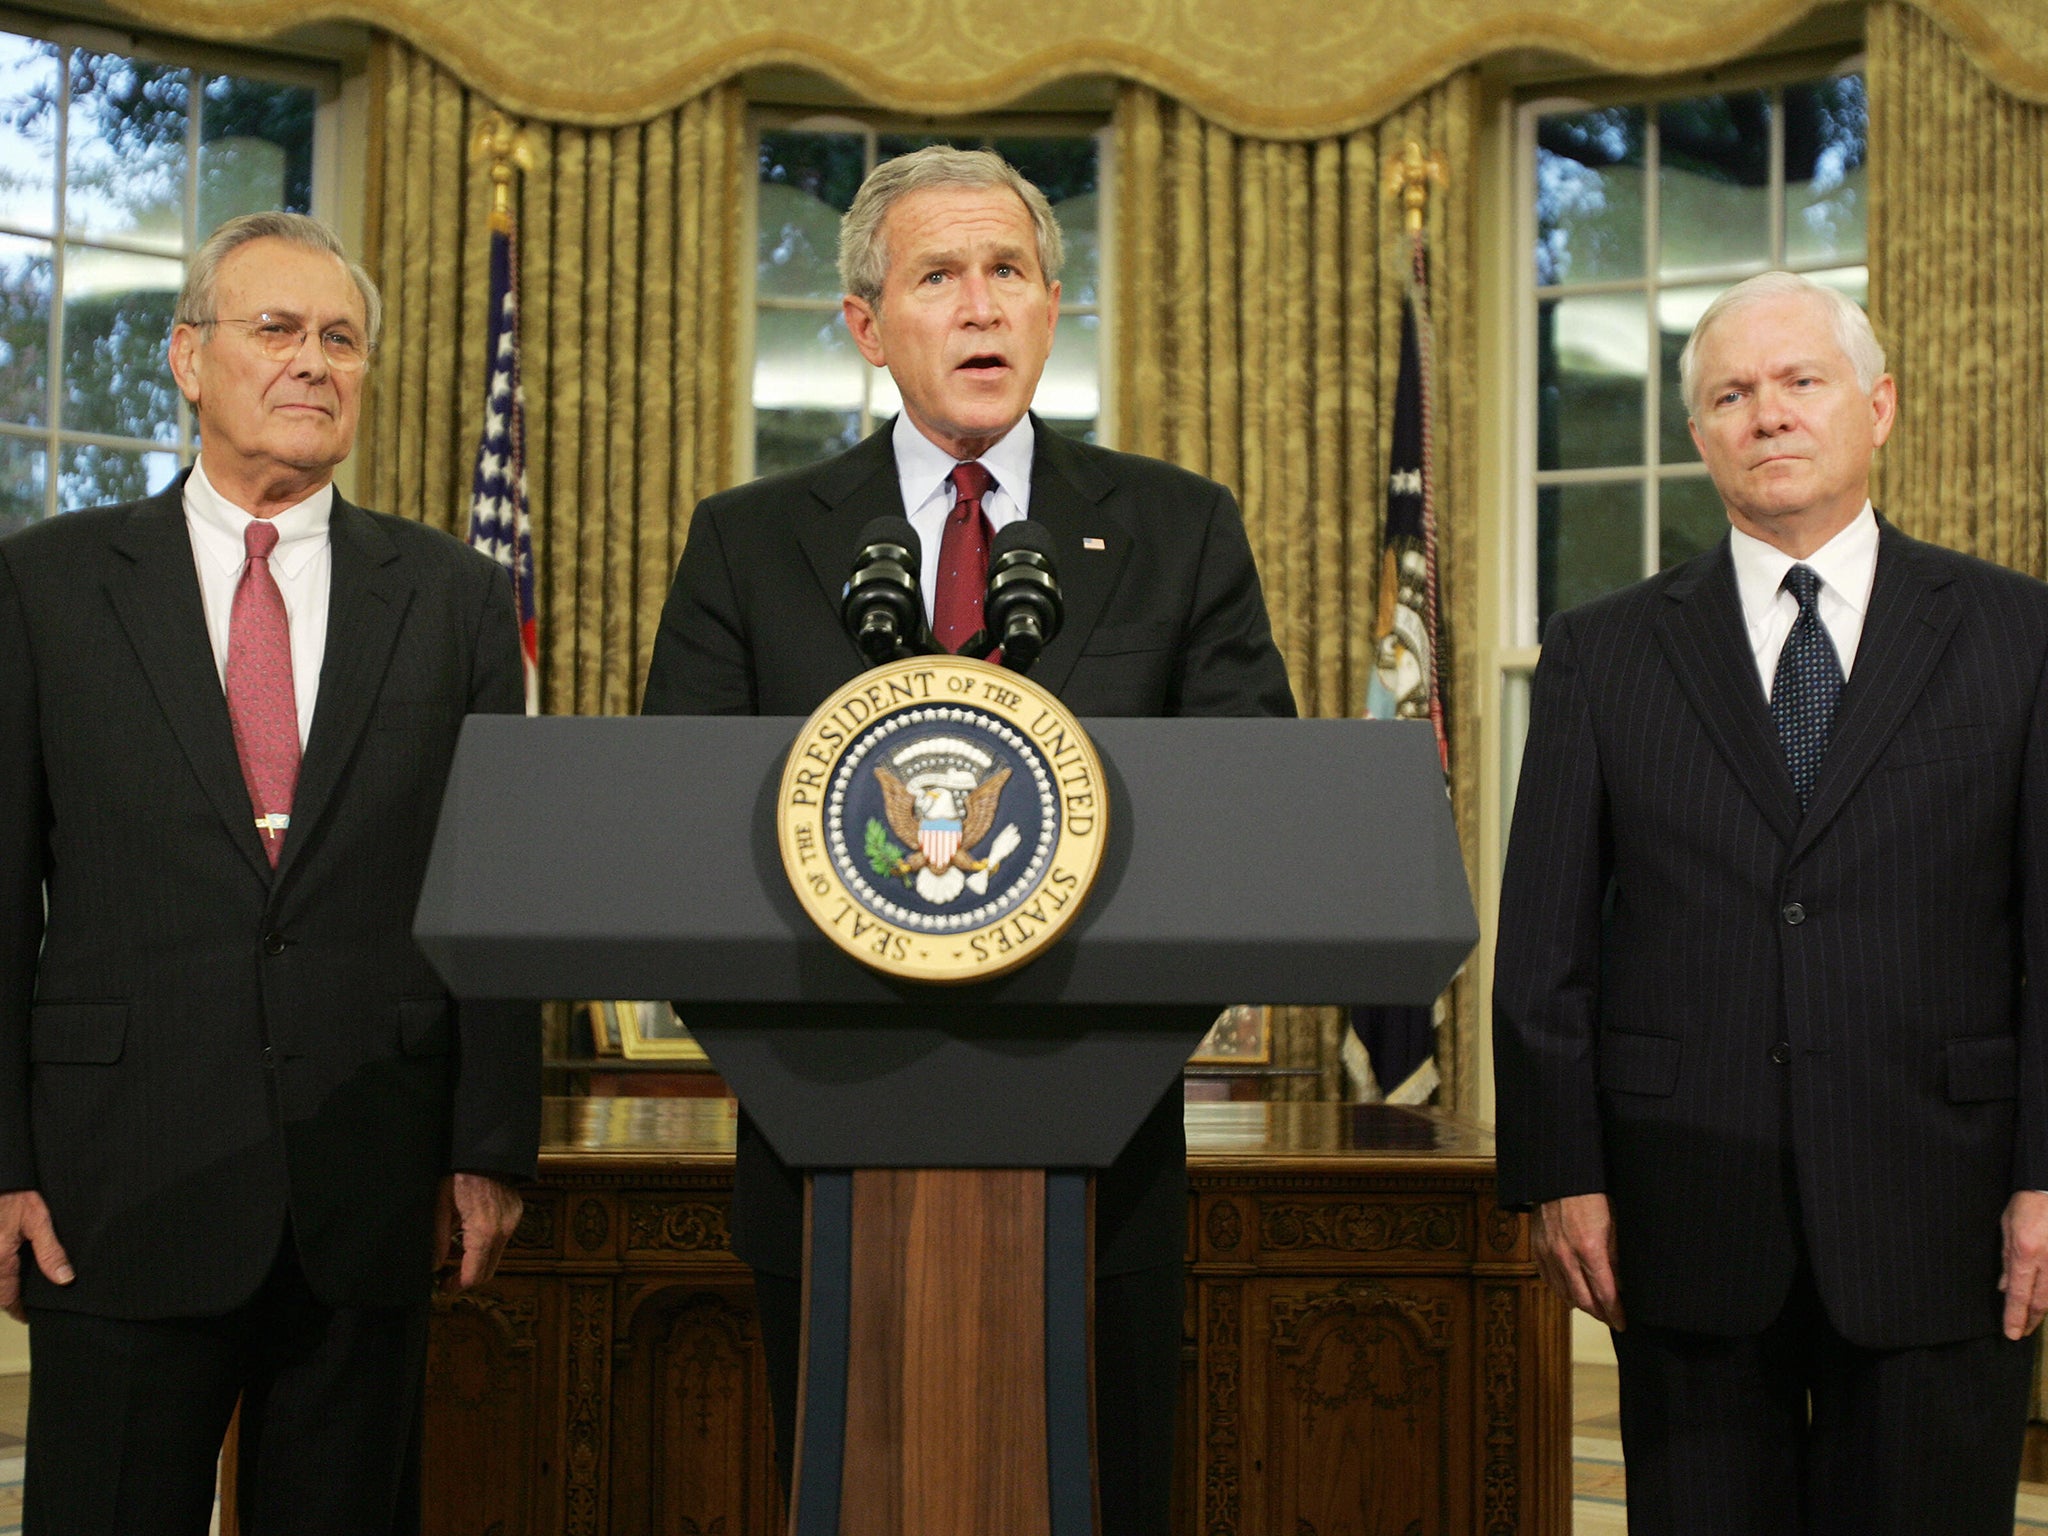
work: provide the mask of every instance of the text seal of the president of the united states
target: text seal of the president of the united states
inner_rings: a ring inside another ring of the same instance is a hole
[[[936,983],[973,982],[1003,975],[1044,952],[1079,914],[1100,864],[1109,812],[1100,758],[1076,719],[1047,691],[1019,674],[963,657],[936,654],[877,667],[842,687],[811,716],[791,749],[778,794],[778,836],[785,869],[802,904],[821,930],[852,957],[895,978]]]

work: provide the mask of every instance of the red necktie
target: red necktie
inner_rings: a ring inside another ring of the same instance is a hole
[[[300,761],[300,747],[288,618],[282,597],[267,563],[279,537],[271,522],[253,519],[245,531],[246,563],[232,603],[225,681],[226,696],[239,759],[259,831],[273,868],[277,864],[291,808]]]
[[[982,505],[983,498],[994,483],[992,475],[977,461],[957,463],[949,477],[957,492],[955,504],[947,519],[942,540],[934,603],[934,633],[940,646],[952,653],[983,628],[983,607],[987,579],[990,530]]]

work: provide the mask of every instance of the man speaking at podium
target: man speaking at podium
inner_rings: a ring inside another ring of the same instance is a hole
[[[921,538],[925,613],[938,643],[953,651],[980,630],[989,545],[996,530],[1027,516],[1048,530],[1063,591],[1066,621],[1032,673],[1079,716],[1292,716],[1296,711],[1237,507],[1224,487],[1166,464],[1060,438],[1027,413],[1057,329],[1062,237],[1045,196],[996,154],[939,146],[887,161],[871,172],[840,227],[844,320],[866,360],[892,373],[904,412],[857,447],[827,462],[709,497],[697,508],[657,638],[644,699],[644,712],[806,715],[868,665],[840,623],[840,601],[863,528],[876,517],[907,517]],[[1167,1531],[1186,1199],[1180,1093],[1163,1098],[1096,1189],[1096,1373],[1103,1530],[1123,1536]],[[783,1479],[793,1450],[800,1323],[802,1182],[741,1115],[733,1212],[734,1247],[756,1272]]]

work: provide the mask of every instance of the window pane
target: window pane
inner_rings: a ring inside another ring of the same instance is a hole
[[[1766,93],[1759,91],[1668,102],[1659,107],[1660,271],[1664,273],[1734,264],[1768,265],[1770,253],[1770,103]]]
[[[0,419],[24,425],[41,425],[46,423],[51,306],[52,250],[50,242],[0,235]]]
[[[1659,483],[1659,567],[1666,568],[1697,555],[1718,542],[1729,526],[1723,503],[1712,481],[1704,476],[1665,479]]]
[[[43,517],[45,508],[46,452],[41,446],[20,438],[0,435],[0,537]]]
[[[865,365],[837,310],[764,310],[758,313],[754,397],[756,409],[802,409],[859,410],[863,403]]]
[[[1693,463],[1699,458],[1688,429],[1689,404],[1681,394],[1677,360],[1701,314],[1727,284],[1712,284],[1662,289],[1657,296],[1661,377],[1660,394],[1659,463]]]
[[[59,511],[69,511],[110,503],[128,501],[163,490],[177,474],[179,465],[176,453],[123,450],[88,444],[68,444],[61,447],[58,492]]]
[[[813,410],[756,410],[755,468],[757,475],[769,475],[815,463],[855,445],[862,435],[860,413]]]
[[[1069,137],[1004,138],[992,141],[991,147],[1044,193],[1053,206],[1097,191],[1097,142],[1092,136]]]
[[[63,329],[62,426],[70,430],[99,432],[175,443],[177,392],[168,366],[167,347],[176,297],[183,275],[182,263],[174,259],[71,246],[66,252]]]
[[[1642,462],[1648,343],[1646,304],[1639,293],[1544,301],[1538,305],[1538,467],[1542,469],[1619,466]]]
[[[1050,424],[1092,441],[1092,430],[1100,411],[1099,315],[1064,316],[1057,329],[1052,352],[1033,399],[1032,408]]]
[[[66,216],[71,232],[98,238],[120,238],[174,253],[183,247],[187,109],[191,80],[189,71],[78,50],[72,54]]]
[[[1054,212],[1062,230],[1065,260],[1061,276],[1063,305],[1094,305],[1100,303],[1100,271],[1099,196],[1091,192],[1054,203]]]
[[[849,209],[865,172],[862,136],[853,133],[764,131],[760,138],[759,177],[762,184],[786,185],[799,189],[841,213]]]
[[[962,135],[937,135],[883,134],[877,136],[876,149],[877,163],[933,145],[952,144],[965,148],[981,148],[987,142],[982,135],[969,133]]]
[[[1867,310],[1868,306],[1868,267],[1857,266],[1806,273],[1814,282],[1842,293]]]
[[[1866,249],[1867,198],[1866,187],[1867,105],[1863,78],[1854,75],[1787,89],[1784,94],[1786,182],[1785,255],[1790,262],[1860,257]]]
[[[1640,107],[1619,107],[1541,118],[1537,124],[1536,253],[1537,283],[1544,285],[1639,277],[1645,268],[1642,203],[1646,116]]]
[[[55,209],[54,167],[59,55],[56,45],[0,32],[0,220],[40,231],[54,231]]]
[[[1642,578],[1643,572],[1642,487],[1635,481],[1537,488],[1538,622],[1546,622],[1550,616]]]
[[[809,298],[837,301],[842,291],[836,268],[836,240],[841,215],[837,209],[798,186],[764,183],[759,189],[757,276],[757,296],[764,298]]]
[[[248,213],[281,209],[310,212],[315,95],[311,89],[217,75],[205,77],[201,105],[197,224],[197,238],[202,240],[225,220]]]

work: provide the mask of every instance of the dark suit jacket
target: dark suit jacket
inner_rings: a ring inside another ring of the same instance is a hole
[[[1066,606],[1065,625],[1030,674],[1079,715],[1294,715],[1294,699],[1276,648],[1238,508],[1225,488],[1165,463],[1075,443],[1037,423],[1029,516],[1051,535]],[[805,716],[867,665],[841,625],[838,609],[862,528],[875,517],[904,515],[889,426],[829,462],[711,496],[698,506],[656,641],[643,707],[646,713],[740,713]],[[1152,1114],[1120,1161],[1098,1183],[1098,1269],[1113,1272],[1175,1261],[1181,1253],[1185,1215],[1181,1108],[1177,1091]],[[801,1186],[743,1118],[734,1210],[736,1249],[758,1269],[793,1275],[800,1268]],[[1083,537],[1101,539],[1102,550],[1083,549]]]
[[[329,1303],[400,1305],[425,1296],[435,1184],[450,1169],[530,1177],[538,1133],[538,1023],[531,1006],[454,1004],[411,938],[412,916],[451,754],[464,714],[524,707],[513,609],[504,572],[440,532],[334,500],[329,625],[316,709],[276,873],[258,841],[208,634],[182,504],[183,477],[159,497],[64,515],[0,540],[0,1190],[40,1188],[78,1275],[71,1288],[49,1286],[24,1258],[30,1303],[116,1316],[219,1315],[249,1297],[270,1267],[288,1214],[310,1284]]]
[[[1514,1206],[1604,1189],[1615,1208],[1622,1296],[1630,1321],[1732,1336],[1760,1331],[1777,1313],[1803,1249],[1835,1327],[1861,1345],[1901,1348],[1988,1334],[1999,1326],[2000,1212],[2014,1188],[2048,1187],[2048,1027],[2040,979],[2048,965],[2048,587],[2014,572],[1910,539],[1884,524],[1869,611],[1809,809],[1801,816],[1749,646],[1726,542],[1688,563],[1554,620],[1540,661],[1501,902],[1494,1002],[1501,1195]]]

